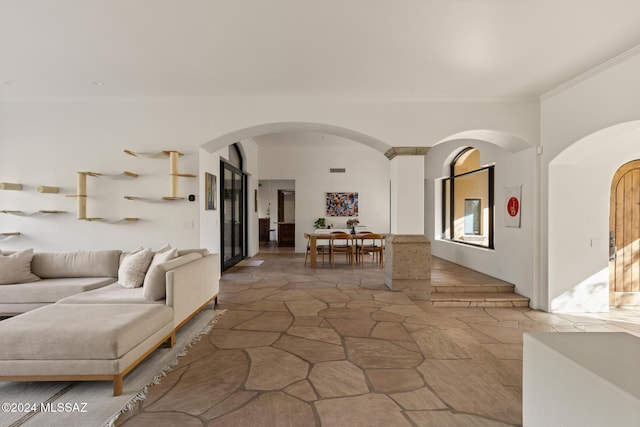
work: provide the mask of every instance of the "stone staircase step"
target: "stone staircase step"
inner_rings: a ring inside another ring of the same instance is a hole
[[[431,302],[433,307],[529,307],[529,298],[523,296],[512,292],[431,292]]]
[[[432,293],[476,293],[480,292],[485,293],[509,293],[514,292],[515,285],[506,283],[500,284],[493,283],[487,284],[465,284],[463,285],[442,283],[440,284],[432,282]]]

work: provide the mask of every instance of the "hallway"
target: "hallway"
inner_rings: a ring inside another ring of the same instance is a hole
[[[303,266],[303,256],[263,253],[251,260],[264,260],[260,265],[246,267],[236,266],[224,273],[221,282],[220,309],[227,309],[212,331],[195,344],[159,385],[149,387],[149,396],[133,410],[122,415],[115,425],[134,426],[361,426],[497,426],[520,425],[522,414],[522,333],[528,331],[624,331],[640,335],[640,324],[634,312],[621,310],[606,314],[578,315],[556,315],[525,308],[433,307],[430,302],[410,301],[402,293],[386,290],[382,270],[372,267],[361,269],[342,266],[312,270]],[[468,286],[479,280],[486,283],[488,277],[435,258],[433,262],[441,280],[463,276]]]

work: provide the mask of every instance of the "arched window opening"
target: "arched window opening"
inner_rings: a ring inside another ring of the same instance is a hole
[[[229,146],[229,158],[228,163],[240,170],[244,172],[243,163],[243,157],[239,146],[237,142]]]
[[[442,198],[442,239],[494,249],[494,166],[480,167],[480,152],[472,147],[467,147],[458,154],[450,164],[450,177],[443,179]]]

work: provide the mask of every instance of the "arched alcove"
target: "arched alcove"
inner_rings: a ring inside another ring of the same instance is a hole
[[[537,305],[534,280],[536,236],[534,232],[538,209],[536,195],[537,190],[536,173],[537,151],[534,143],[507,132],[481,129],[475,130],[471,129],[445,137],[432,146],[427,155],[425,169],[427,181],[426,186],[425,230],[432,241],[432,251],[434,255],[517,285],[516,292],[532,299],[532,307]],[[450,165],[458,155],[470,147],[477,149],[480,156],[480,167],[495,167],[495,180],[493,186],[495,201],[493,225],[494,229],[495,243],[493,248],[476,247],[441,238],[446,216],[443,220],[443,203],[445,192],[445,178],[449,177]],[[506,198],[507,188],[521,188],[521,220],[520,227],[507,226],[506,215]]]
[[[549,310],[555,312],[603,312],[609,310],[609,224],[611,183],[614,175],[620,166],[632,160],[640,159],[640,120],[623,123],[599,130],[577,141],[558,154],[548,165],[547,234],[548,288]]]

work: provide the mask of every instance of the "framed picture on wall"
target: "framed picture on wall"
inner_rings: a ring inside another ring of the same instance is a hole
[[[326,195],[326,216],[331,217],[331,216],[340,217],[358,217],[358,192],[328,192]]]
[[[205,203],[205,210],[217,210],[217,179],[215,175],[205,172],[205,194],[206,198]]]

